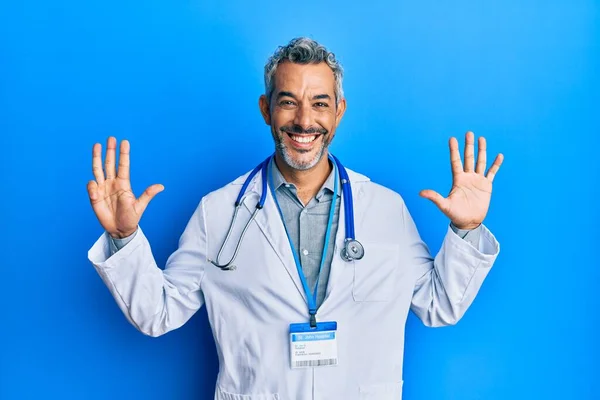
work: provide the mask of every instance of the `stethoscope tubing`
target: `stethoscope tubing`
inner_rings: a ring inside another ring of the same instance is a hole
[[[232,218],[226,237],[217,255],[216,260],[208,260],[215,266],[225,271],[236,269],[234,262],[238,254],[245,235],[251,223],[255,218],[257,214],[264,206],[268,190],[268,183],[267,174],[269,164],[275,155],[271,155],[252,170],[243,184],[234,204],[235,209]],[[232,234],[238,212],[245,198],[244,196],[249,185],[259,171],[261,172],[262,186],[262,190],[260,198],[249,220],[244,227],[241,234],[231,259],[225,264],[219,264],[220,258]],[[333,160],[337,167],[342,187],[342,195],[344,203],[345,231],[345,247],[351,242],[359,243],[355,239],[353,200],[350,181],[347,171],[336,157],[331,154],[328,156]],[[347,248],[345,251],[346,256],[341,257],[346,261],[352,261],[354,258],[348,256]],[[355,259],[362,259],[362,254],[361,256]]]

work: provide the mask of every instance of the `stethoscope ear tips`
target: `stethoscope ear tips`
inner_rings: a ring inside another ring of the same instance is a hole
[[[223,271],[233,271],[237,269],[237,267],[236,266],[229,263],[228,264],[220,265],[216,262],[209,259],[208,261]]]

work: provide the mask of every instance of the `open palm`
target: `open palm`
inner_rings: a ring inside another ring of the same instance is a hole
[[[449,143],[450,149],[451,166],[453,178],[452,188],[447,198],[432,190],[422,190],[420,195],[431,200],[452,222],[458,229],[474,229],[482,223],[488,211],[491,198],[493,180],[503,161],[503,155],[499,153],[486,176],[486,141],[483,136],[478,139],[479,152],[477,161],[475,164],[474,137],[473,132],[466,132],[464,156],[465,159],[464,168],[461,159],[457,139],[451,138]]]
[[[107,143],[105,168],[103,172],[101,154],[101,145],[97,143],[93,146],[92,163],[93,172],[96,179],[88,182],[87,189],[92,207],[99,221],[103,227],[112,237],[119,238],[128,236],[135,232],[143,213],[151,199],[165,188],[161,185],[153,185],[147,188],[137,200],[132,191],[130,181],[130,160],[129,156],[130,146],[127,140],[121,141],[119,161],[118,174],[115,168],[116,150],[116,138],[109,137]]]

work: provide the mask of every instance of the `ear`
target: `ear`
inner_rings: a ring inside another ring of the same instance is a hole
[[[346,99],[342,98],[337,106],[336,111],[336,129],[339,124],[346,110]]]
[[[268,99],[267,98],[264,94],[259,97],[259,108],[264,120],[266,124],[270,126],[271,124],[270,108]]]

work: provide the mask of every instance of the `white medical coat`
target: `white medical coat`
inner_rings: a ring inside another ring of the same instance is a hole
[[[434,260],[422,240],[400,195],[371,181],[367,177],[348,170],[354,198],[355,232],[365,249],[364,259],[346,263],[339,255],[344,242],[344,210],[340,210],[338,231],[326,296],[317,314],[318,321],[337,321],[339,366],[299,369],[290,369],[289,323],[308,322],[307,302],[280,215],[269,192],[264,207],[250,226],[238,254],[235,271],[222,271],[207,261],[216,257],[231,222],[235,200],[247,175],[204,197],[195,211],[180,239],[178,248],[169,258],[164,271],[157,267],[148,241],[140,229],[134,239],[111,257],[108,234],[103,234],[90,250],[88,256],[128,320],[144,334],[158,336],[183,325],[202,305],[206,307],[219,358],[219,368],[215,396],[215,400],[336,400],[396,400],[401,398],[405,322],[410,308],[429,327],[455,324],[471,304],[499,251],[499,245],[489,230],[482,226],[479,248],[475,248],[448,228],[442,247]],[[231,239],[220,260],[229,260],[243,227],[254,209],[261,191],[261,177],[258,173],[251,183]]]

